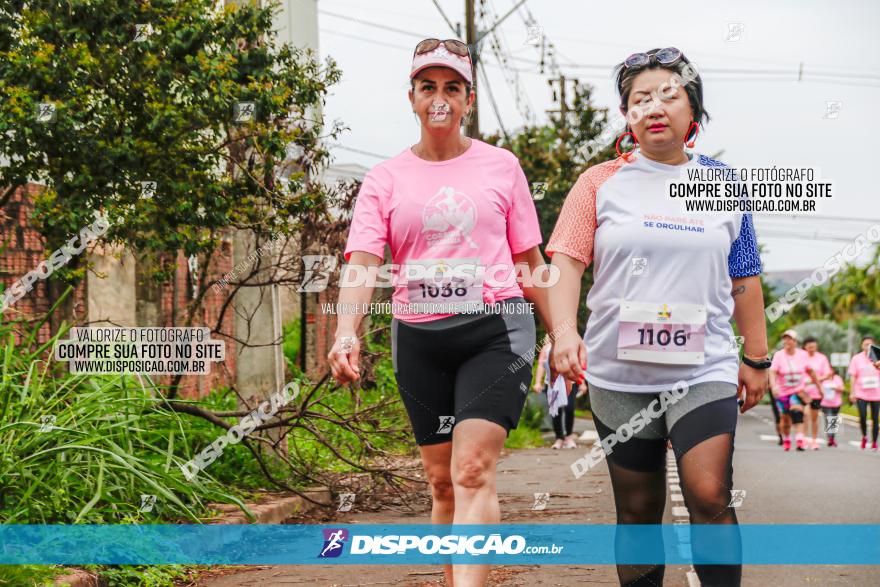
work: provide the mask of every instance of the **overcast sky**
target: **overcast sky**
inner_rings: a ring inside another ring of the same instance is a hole
[[[791,166],[820,168],[822,177],[834,182],[834,197],[823,205],[822,218],[767,216],[756,217],[759,240],[766,246],[765,270],[812,269],[819,266],[852,238],[880,219],[880,195],[872,177],[876,170],[869,162],[869,129],[876,129],[880,102],[880,47],[876,27],[880,20],[880,3],[869,1],[834,1],[740,2],[735,5],[685,1],[608,3],[568,0],[528,0],[526,4],[548,40],[555,44],[561,73],[593,85],[596,105],[616,109],[617,99],[611,73],[614,65],[633,52],[668,46],[679,47],[703,73],[706,107],[713,118],[698,139],[696,151],[710,155],[723,151],[719,159],[733,166]],[[339,119],[350,128],[338,142],[347,148],[392,157],[418,140],[418,125],[407,102],[408,72],[412,49],[421,37],[454,37],[431,0],[319,0],[320,53],[335,58],[343,72],[342,82],[333,89],[325,112],[329,119]],[[528,32],[520,11],[497,27],[505,53],[513,58],[524,96],[539,123],[546,120],[546,109],[555,108],[547,81],[551,72],[539,73],[537,48],[526,43]],[[484,67],[505,128],[510,131],[525,124],[510,86],[489,47],[483,46]],[[489,133],[499,129],[485,88],[479,88],[481,131]],[[334,149],[335,162],[373,166],[382,159],[350,150]],[[464,22],[464,1],[438,0],[452,22]],[[490,0],[496,14],[505,14],[516,0]],[[803,63],[802,81],[797,79]]]

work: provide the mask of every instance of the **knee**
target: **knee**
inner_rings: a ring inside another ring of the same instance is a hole
[[[699,483],[696,487],[687,489],[685,493],[688,510],[694,521],[710,522],[720,519],[727,515],[731,497],[730,490],[716,482]]]
[[[456,464],[453,473],[453,483],[457,486],[469,489],[478,489],[483,487],[491,482],[493,473],[491,466],[492,465],[478,455],[466,455],[456,460]]]
[[[453,502],[454,498],[453,485],[449,468],[447,467],[436,467],[427,471],[428,482],[431,490],[433,500],[436,502]]]
[[[642,495],[636,498],[631,496],[626,499],[626,503],[617,505],[617,519],[619,524],[661,524],[665,505],[665,494],[662,499],[657,496]]]

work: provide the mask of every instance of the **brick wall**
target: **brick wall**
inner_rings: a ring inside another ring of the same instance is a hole
[[[11,199],[0,211],[0,234],[6,246],[0,258],[0,281],[7,287],[38,266],[48,255],[43,238],[29,223],[33,210],[32,196],[38,193],[42,186],[35,184],[29,184],[16,192]],[[222,363],[214,363],[209,376],[183,376],[180,397],[201,397],[215,387],[234,384],[236,357],[235,344],[232,339],[214,333],[213,338],[226,341],[226,360]],[[51,306],[47,280],[38,280],[31,291],[5,312],[7,318],[20,313],[29,318],[41,317]],[[187,306],[192,301],[192,291],[187,260],[181,253],[177,260],[177,326],[183,323]],[[217,292],[210,290],[192,325],[214,327],[230,288]],[[158,288],[158,323],[137,325],[141,326],[172,326],[174,287],[172,283],[158,284],[149,283],[144,286]],[[231,242],[224,242],[220,252],[212,261],[211,274],[220,277],[232,269],[232,255]],[[87,321],[87,280],[83,280],[74,291],[73,316],[77,321]],[[231,304],[225,313],[220,330],[235,336]],[[46,322],[39,331],[38,342],[44,342],[51,337],[50,326]],[[159,383],[167,384],[171,379],[170,375],[158,378]]]
[[[29,224],[29,219],[33,214],[34,209],[32,197],[39,193],[43,186],[36,184],[28,184],[16,191],[7,204],[0,210],[0,280],[6,288],[36,268],[47,256],[44,238]],[[49,294],[48,280],[39,279],[33,283],[33,288],[5,312],[8,319],[14,316],[36,317],[44,315],[52,305]],[[73,292],[73,316],[80,318],[86,316],[86,284],[82,281]],[[47,322],[41,326],[38,338],[42,342],[51,338],[50,324]],[[16,343],[20,340],[17,332]]]

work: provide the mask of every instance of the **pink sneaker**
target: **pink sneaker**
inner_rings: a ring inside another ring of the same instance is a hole
[[[836,447],[837,445],[836,440],[833,438],[832,438],[828,440],[828,447]]]
[[[815,450],[819,450],[820,447],[817,439],[813,439],[811,445],[811,449],[815,451]]]
[[[783,447],[784,451],[789,451],[791,447],[791,442],[790,438],[784,438],[783,441]]]
[[[878,451],[878,443],[877,441],[873,441],[871,447],[872,451]]]
[[[867,441],[867,437],[862,437],[861,444],[861,448],[863,451],[866,447]]]
[[[803,439],[797,439],[796,442],[796,450],[799,451],[803,451],[805,450],[804,441]]]

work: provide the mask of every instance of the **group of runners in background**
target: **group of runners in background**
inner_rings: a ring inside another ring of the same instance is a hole
[[[827,356],[821,352],[816,338],[805,338],[798,348],[798,332],[788,329],[782,336],[783,348],[775,353],[772,360],[770,384],[773,400],[771,404],[776,422],[779,443],[788,452],[794,444],[797,451],[819,450],[819,411],[824,414],[827,443],[829,447],[839,446],[836,439],[841,423],[839,413],[843,404],[844,381],[833,369]],[[870,450],[878,451],[878,417],[880,410],[880,361],[873,359],[870,350],[875,341],[872,336],[864,336],[861,341],[861,351],[852,357],[847,371],[850,380],[849,403],[858,407],[861,436],[860,449],[866,449],[869,441],[867,423],[869,413],[872,422],[870,440]]]

